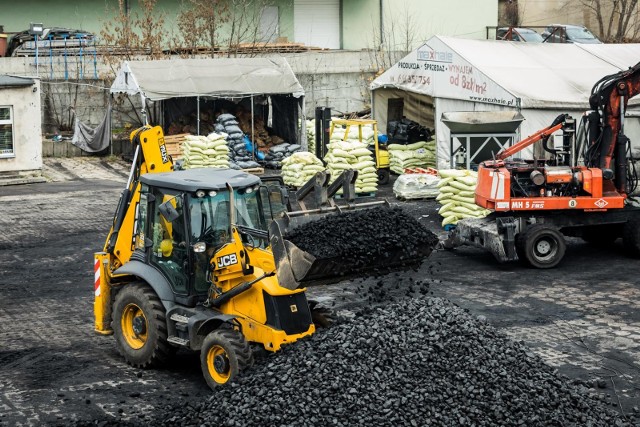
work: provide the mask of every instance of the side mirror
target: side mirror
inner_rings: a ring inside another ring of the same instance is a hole
[[[172,222],[179,218],[180,214],[174,206],[174,204],[179,197],[180,196],[176,196],[159,205],[158,209],[160,213],[168,222]]]

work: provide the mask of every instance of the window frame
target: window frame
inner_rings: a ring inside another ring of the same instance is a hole
[[[13,119],[14,118],[13,111],[13,105],[0,105],[0,109],[9,109],[9,119],[7,120],[0,119],[0,125],[11,125],[11,152],[4,153],[0,150],[0,159],[5,158],[16,158],[15,147],[15,140],[14,133],[15,127]]]

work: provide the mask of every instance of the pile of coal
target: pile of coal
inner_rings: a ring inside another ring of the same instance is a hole
[[[424,295],[416,295],[384,306],[368,307],[352,320],[346,321],[284,348],[281,352],[258,360],[254,366],[241,373],[235,381],[211,392],[211,396],[202,400],[187,398],[178,406],[160,409],[155,425],[258,426],[284,425],[451,426],[626,426],[638,421],[626,418],[609,407],[606,399],[585,386],[570,383],[519,343],[510,340],[488,324],[472,317],[468,312],[445,300]]]
[[[410,216],[399,207],[390,208],[377,207],[368,209],[357,210],[339,214],[331,214],[293,229],[284,237],[301,249],[320,259],[334,258],[355,271],[362,268],[374,265],[380,260],[408,260],[428,257],[438,241],[437,236],[427,229],[414,218]]]

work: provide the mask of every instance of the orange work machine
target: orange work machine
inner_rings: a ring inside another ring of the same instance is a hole
[[[629,138],[624,134],[624,118],[628,100],[640,92],[640,63],[630,69],[605,77],[594,85],[590,99],[591,110],[585,113],[576,129],[576,120],[565,114],[558,116],[550,126],[498,153],[494,159],[480,163],[475,194],[475,204],[494,211],[483,219],[467,219],[460,221],[444,243],[447,248],[468,244],[482,247],[490,251],[501,262],[521,259],[534,268],[553,268],[562,260],[566,249],[565,236],[581,237],[588,242],[601,245],[608,244],[621,237],[626,248],[633,256],[640,256],[640,204],[630,195],[635,191],[638,180]],[[513,156],[538,141],[546,153],[545,159],[520,159]],[[552,134],[562,131],[562,144],[550,144]]]

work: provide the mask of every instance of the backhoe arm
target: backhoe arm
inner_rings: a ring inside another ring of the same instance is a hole
[[[173,170],[173,159],[168,155],[164,141],[164,135],[160,126],[144,126],[130,133],[130,141],[136,146],[134,157],[126,187],[121,194],[111,229],[106,240],[104,251],[111,255],[111,268],[115,269],[128,261],[134,249],[133,235],[135,227],[136,212],[140,197],[140,188],[139,179],[142,174],[168,172]]]

